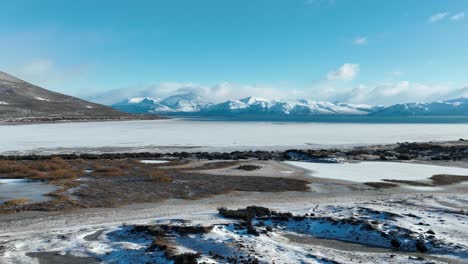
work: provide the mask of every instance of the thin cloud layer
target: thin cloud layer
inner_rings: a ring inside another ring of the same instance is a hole
[[[428,22],[430,23],[434,23],[442,21],[446,19],[450,19],[452,21],[456,22],[464,20],[465,16],[465,13],[463,12],[459,12],[452,15],[448,12],[441,12],[439,13],[433,14],[433,15],[429,17]]]
[[[368,38],[366,37],[358,37],[354,39],[353,39],[352,43],[355,45],[361,46],[363,45],[367,45],[368,43]]]
[[[372,87],[361,86],[341,92],[337,92],[334,97],[335,100],[351,103],[382,105],[386,105],[402,103],[417,102],[427,102],[452,99],[455,98],[468,96],[468,87],[460,88],[454,88],[443,85],[430,85],[418,83],[412,83],[408,81],[401,81],[394,83],[386,83]]]
[[[441,13],[432,14],[434,15],[430,16],[428,21],[431,23],[433,23],[443,20],[447,17],[448,17],[450,13],[448,12],[439,12]]]
[[[465,14],[464,12],[460,12],[456,14],[453,15],[453,17],[452,15],[450,19],[453,21],[460,21],[464,19],[465,18]]]
[[[23,79],[34,84],[46,87],[53,84],[69,81],[79,77],[85,74],[87,69],[87,65],[83,64],[67,66],[58,65],[52,60],[45,58],[37,58],[22,64],[18,65],[6,70],[21,79]]]

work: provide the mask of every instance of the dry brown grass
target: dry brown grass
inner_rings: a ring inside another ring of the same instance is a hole
[[[173,181],[172,177],[168,176],[164,171],[153,171],[149,173],[149,177],[150,181],[157,182],[162,182],[160,183],[167,182],[171,182]]]
[[[4,207],[9,208],[21,206],[27,204],[29,201],[29,199],[25,198],[17,198],[19,199],[15,199],[7,201],[0,206]]]
[[[12,173],[18,170],[21,166],[14,163],[15,162],[7,161],[0,161],[0,173],[6,173],[4,174]]]
[[[100,176],[124,176],[125,174],[123,170],[117,167],[108,167],[96,166],[94,172],[96,174]]]
[[[52,180],[63,179],[74,179],[78,178],[81,174],[79,170],[71,169],[57,169],[59,170],[55,170],[48,173],[47,178],[48,179]]]
[[[0,162],[0,173],[3,174],[7,174],[8,176],[17,177],[23,177],[27,178],[34,177],[40,177],[44,174],[40,171],[25,165],[21,164],[16,164],[12,162],[6,161],[2,161],[4,162]]]
[[[29,167],[45,172],[58,170],[63,169],[67,169],[71,167],[69,163],[61,158],[57,157],[52,158],[48,160],[38,161],[31,162],[30,166]]]
[[[68,162],[58,157],[55,157],[49,160],[35,161],[26,162],[10,161],[0,161],[0,173],[5,174],[12,177],[16,177],[38,179],[47,180],[52,179],[71,178],[75,178],[80,177],[81,171],[73,168]]]
[[[458,175],[438,174],[440,175],[434,175],[430,178],[428,179],[431,179],[435,185],[447,185],[458,184],[468,180],[468,176]]]

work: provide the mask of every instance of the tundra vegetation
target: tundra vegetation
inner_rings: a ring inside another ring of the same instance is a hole
[[[59,187],[56,191],[48,194],[52,199],[43,202],[33,203],[25,203],[13,202],[3,204],[0,208],[0,213],[12,213],[25,210],[41,210],[46,211],[69,210],[78,208],[99,207],[111,207],[140,202],[155,202],[170,198],[187,199],[193,199],[228,193],[234,191],[251,191],[270,192],[293,191],[308,191],[307,181],[287,178],[251,177],[245,177],[203,174],[202,170],[229,167],[237,165],[239,161],[208,162],[196,167],[181,166],[190,162],[186,160],[175,160],[165,163],[144,163],[137,159],[86,159],[78,158],[66,159],[66,157],[50,156],[37,156],[32,159],[8,159],[0,160],[0,178],[19,178],[44,181]]]

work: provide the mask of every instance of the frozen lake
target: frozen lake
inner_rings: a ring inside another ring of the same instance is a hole
[[[468,169],[462,168],[451,167],[431,165],[396,162],[375,162],[343,163],[323,163],[301,162],[292,162],[284,162],[287,164],[306,169],[312,171],[309,175],[314,177],[325,178],[358,182],[373,182],[380,181],[384,179],[416,181],[426,180],[432,176],[437,174],[468,175]]]
[[[353,123],[308,123],[278,122],[239,122],[217,121],[195,121],[175,119],[166,120],[112,122],[66,123],[21,125],[0,125],[0,154],[35,153],[106,152],[133,151],[205,151],[243,149],[282,149],[290,147],[315,148],[331,146],[342,146],[391,143],[410,141],[433,141],[456,140],[460,138],[468,138],[468,124],[385,124]]]

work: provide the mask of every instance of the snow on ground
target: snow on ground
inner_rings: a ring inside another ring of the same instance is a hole
[[[44,101],[48,101],[50,100],[40,97],[35,97],[36,100]]]
[[[139,162],[146,164],[160,164],[170,162],[166,160],[139,160]]]
[[[0,101],[0,105],[8,105],[8,103],[3,101]]]
[[[229,220],[211,212],[200,212],[197,217],[204,217],[195,222],[183,221],[178,214],[173,220],[158,221],[154,220],[150,224],[198,225],[214,225],[212,230],[204,234],[172,235],[168,237],[178,252],[202,252],[199,262],[216,263],[227,263],[227,257],[257,258],[260,263],[421,263],[429,261],[433,263],[466,263],[468,259],[468,216],[463,209],[468,207],[468,197],[464,195],[423,195],[419,194],[395,198],[376,199],[358,202],[340,202],[306,206],[294,209],[289,206],[278,209],[284,212],[290,211],[296,215],[307,215],[303,217],[283,219],[266,218],[253,220],[253,224],[260,235],[256,236],[248,233],[245,227],[235,220]],[[165,258],[162,250],[147,250],[152,241],[152,237],[145,233],[133,232],[132,225],[106,226],[100,225],[93,227],[77,227],[73,229],[50,231],[45,230],[22,239],[14,237],[4,238],[0,248],[0,263],[31,263],[32,259],[24,254],[30,252],[58,251],[63,254],[85,257],[96,257],[107,263],[173,263]],[[397,244],[401,250],[394,250]],[[165,215],[165,219],[171,219],[169,215]]]
[[[396,162],[376,162],[378,161],[351,163],[323,163],[303,162],[289,161],[284,163],[312,171],[308,174],[314,177],[325,178],[358,182],[371,182],[380,181],[384,179],[417,181],[426,180],[432,176],[438,174],[464,175],[468,175],[468,169],[462,168],[441,166],[424,164],[420,164]]]

